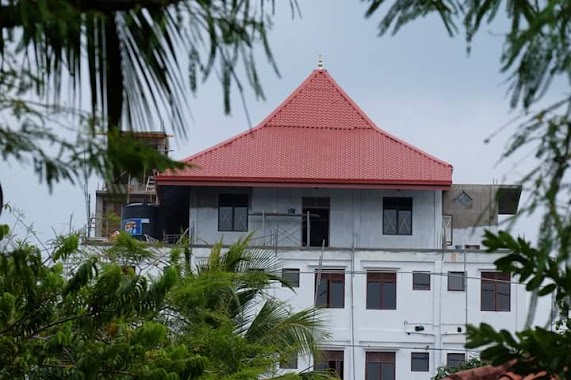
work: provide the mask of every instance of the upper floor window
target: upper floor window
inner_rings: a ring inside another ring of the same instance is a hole
[[[510,274],[506,273],[492,272],[482,272],[481,277],[481,311],[510,311],[511,298],[510,287]]]
[[[395,352],[366,352],[366,380],[395,380]]]
[[[431,288],[431,279],[430,272],[413,272],[413,290],[430,290]]]
[[[448,353],[447,356],[447,367],[450,368],[455,368],[459,366],[466,361],[465,354],[463,353]]]
[[[314,368],[321,371],[328,370],[333,372],[337,376],[341,379],[343,379],[344,361],[344,351],[322,351],[319,357],[315,361]]]
[[[316,271],[315,275],[316,307],[333,308],[344,308],[345,275],[343,270],[334,271],[334,270],[320,272]]]
[[[465,291],[466,277],[465,272],[448,272],[448,290],[451,291]]]
[[[367,309],[373,309],[396,310],[396,273],[392,272],[367,272]]]
[[[412,198],[385,197],[383,200],[383,235],[412,235]]]
[[[248,231],[248,213],[249,203],[248,194],[219,194],[218,221],[218,231]]]

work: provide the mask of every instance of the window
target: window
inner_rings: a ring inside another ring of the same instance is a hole
[[[455,368],[465,362],[465,354],[463,353],[448,353],[447,356],[447,367],[450,368]]]
[[[389,198],[385,197],[383,200],[383,235],[412,235],[412,198]]]
[[[219,197],[218,220],[218,231],[248,231],[248,194],[220,194]]]
[[[430,290],[431,282],[431,277],[429,272],[413,272],[413,290]]]
[[[314,370],[327,370],[332,371],[341,379],[343,379],[344,355],[344,351],[322,351],[320,355],[316,358],[314,366]]]
[[[367,309],[373,309],[396,310],[396,273],[380,272],[367,272]]]
[[[282,287],[284,287],[288,285],[294,288],[300,287],[299,286],[300,274],[300,270],[295,268],[283,268],[282,271],[282,280],[284,280],[287,285],[283,284],[282,283]]]
[[[448,290],[451,291],[465,291],[465,272],[448,272]]]
[[[510,305],[511,301],[510,292],[510,274],[506,273],[490,272],[482,272],[481,277],[481,311],[510,311]]]
[[[429,370],[429,353],[418,352],[415,352],[411,353],[411,371],[414,372],[428,372]]]
[[[366,352],[366,380],[395,380],[395,352]]]
[[[344,308],[345,275],[344,271],[324,271],[320,273],[316,271],[315,276],[316,302],[316,306],[327,308]]]
[[[298,359],[297,355],[293,355],[288,357],[280,359],[279,367],[282,369],[297,369],[298,367]]]

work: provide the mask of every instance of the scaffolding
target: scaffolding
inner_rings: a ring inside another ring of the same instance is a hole
[[[272,231],[267,231],[270,224],[267,218],[299,218],[302,222],[305,218],[305,231],[307,235],[306,244],[305,246],[310,246],[311,226],[311,220],[320,217],[318,214],[313,214],[309,212],[305,213],[297,213],[289,212],[285,213],[260,211],[247,214],[250,217],[261,217],[262,221],[261,236],[254,240],[261,240],[260,245],[280,245],[285,242],[289,241],[293,242],[295,246],[303,246],[302,242],[298,239],[298,233],[303,231],[303,223],[289,224],[284,227],[280,226],[278,221],[273,228]]]

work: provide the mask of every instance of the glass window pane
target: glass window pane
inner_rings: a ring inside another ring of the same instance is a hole
[[[410,210],[399,210],[398,213],[398,234],[401,235],[411,235],[412,233],[412,211]]]
[[[290,357],[288,357],[280,361],[279,366],[282,369],[297,369],[298,365],[298,359],[297,355],[293,355]]]
[[[291,268],[283,268],[282,271],[282,280],[284,280],[289,286],[294,287],[294,288],[299,287],[299,281],[300,271],[299,269]],[[286,285],[282,284],[282,288]]]
[[[411,371],[418,372],[428,372],[429,370],[429,354],[427,353],[411,353]]]
[[[465,361],[465,354],[461,353],[448,353],[447,356],[447,367],[450,368],[455,368],[457,367]]]
[[[381,286],[380,282],[367,282],[367,309],[381,309]]]
[[[344,308],[344,281],[334,280],[336,281],[331,281],[330,288],[331,293],[330,296],[330,308]]]
[[[247,231],[248,229],[248,208],[246,207],[234,207],[234,221],[233,225],[234,227],[234,231]]]
[[[382,302],[383,300],[382,308],[390,310],[396,310],[396,283],[392,282],[393,283],[383,283],[382,292]]]
[[[369,380],[380,380],[380,373],[381,375],[380,367],[380,363],[376,362],[367,362],[366,365],[366,379]]]
[[[389,235],[393,235],[397,234],[397,211],[393,209],[385,209],[383,212],[383,234]]]
[[[501,282],[497,284],[497,311],[510,311],[510,284],[508,283],[501,283]]]
[[[418,272],[414,272],[413,275],[413,290],[430,290],[430,274],[428,273]]]
[[[451,291],[464,291],[465,279],[465,273],[463,272],[448,272],[448,290]]]
[[[388,363],[382,362],[381,364],[380,362],[381,370],[381,379],[379,380],[395,380],[395,364],[393,363]]]
[[[220,208],[219,206],[219,212],[218,229],[221,231],[231,231],[233,227],[232,216],[232,207],[225,206],[221,206]]]
[[[494,298],[495,294],[493,290],[486,290],[482,287],[481,296],[481,310],[484,311],[495,311],[495,307],[496,307]]]

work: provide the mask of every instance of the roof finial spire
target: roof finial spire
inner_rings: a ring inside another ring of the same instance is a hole
[[[318,62],[317,66],[320,71],[323,67],[323,58],[321,54],[319,54],[318,58]]]

